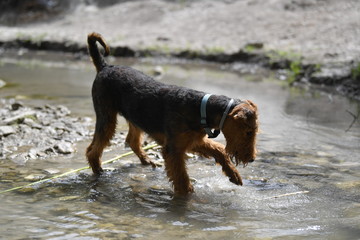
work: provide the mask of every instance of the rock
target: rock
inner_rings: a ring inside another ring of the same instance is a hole
[[[18,102],[13,102],[15,103],[11,104],[11,108],[14,112],[15,111],[23,107],[23,104]]]
[[[65,154],[69,154],[75,152],[75,150],[72,145],[71,143],[65,142],[61,142],[57,144],[54,147],[54,148],[58,153]]]
[[[147,176],[144,174],[131,174],[130,176],[132,180],[136,181],[140,181],[141,182],[146,180]]]
[[[12,134],[16,133],[15,129],[13,127],[9,126],[0,126],[0,136],[5,136],[5,137]]]
[[[339,66],[335,65],[329,65],[327,66],[323,66],[320,71],[313,73],[309,79],[309,82],[317,84],[334,85],[336,85],[340,83],[344,80],[350,77],[351,73],[351,71],[350,67]]]
[[[3,120],[2,121],[3,124],[9,125],[14,124],[18,124],[23,122],[25,118],[35,118],[35,111],[31,110],[27,110],[29,111],[23,111],[14,116],[7,118]]]
[[[13,154],[8,157],[10,160],[18,165],[25,165],[26,163],[29,159],[30,158],[28,158],[26,153],[22,153],[20,154]]]
[[[90,132],[88,128],[91,123],[91,118],[76,118],[69,116],[70,110],[64,106],[54,106],[48,105],[32,108],[26,106],[14,99],[0,99],[0,138],[4,139],[6,136],[6,141],[0,141],[0,159],[9,158],[19,164],[24,164],[27,160],[32,159],[43,158],[52,155],[63,154],[67,154],[75,152],[74,143],[85,139],[91,136]]]
[[[6,87],[6,82],[4,80],[0,79],[0,88],[4,87],[5,85]]]
[[[28,153],[28,157],[31,159],[36,159],[38,155],[38,153],[37,155],[38,150],[34,148],[33,148],[31,149],[30,149]]]
[[[25,124],[32,128],[41,129],[42,129],[42,126],[34,121],[33,119],[29,118],[25,118],[23,122]]]
[[[154,67],[153,71],[153,75],[156,76],[160,76],[164,74],[164,70],[161,66],[157,66],[155,67]]]
[[[57,107],[55,113],[57,117],[60,117],[58,118],[70,115],[71,112],[67,107],[60,105],[58,106]]]
[[[60,170],[59,169],[51,168],[47,168],[49,169],[44,169],[44,172],[48,174],[56,174],[60,173]]]
[[[32,174],[27,176],[23,179],[34,182],[37,181],[38,181],[45,178],[45,175],[43,174]]]
[[[81,196],[73,195],[75,196],[69,196],[61,197],[60,196],[59,201],[69,201],[81,198]]]

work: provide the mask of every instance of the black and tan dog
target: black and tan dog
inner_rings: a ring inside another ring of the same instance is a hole
[[[224,172],[234,184],[242,185],[242,180],[231,159],[238,165],[241,161],[244,165],[255,160],[256,153],[255,142],[258,128],[257,117],[257,108],[255,104],[248,100],[243,101],[229,98],[225,96],[207,94],[203,92],[177,86],[164,84],[155,80],[139,71],[129,67],[108,65],[99,51],[96,42],[100,43],[105,48],[105,56],[109,54],[109,48],[100,34],[91,32],[88,36],[88,46],[90,55],[96,68],[97,74],[92,89],[93,102],[96,114],[96,128],[92,142],[87,149],[86,156],[94,174],[100,174],[102,171],[100,158],[104,149],[109,143],[114,134],[117,122],[117,114],[123,116],[129,124],[129,130],[126,141],[139,158],[142,164],[153,164],[141,148],[144,131],[159,144],[163,147],[162,152],[165,162],[165,166],[168,178],[173,184],[175,193],[185,195],[193,191],[186,169],[185,158],[186,152],[194,152],[208,158],[213,157],[217,163],[221,165]],[[207,134],[211,137],[216,137],[221,129],[227,142],[225,146],[208,138]]]

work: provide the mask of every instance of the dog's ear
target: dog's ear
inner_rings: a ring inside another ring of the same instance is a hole
[[[251,101],[250,100],[246,100],[246,101],[250,106],[254,108],[255,112],[257,111],[257,105]]]
[[[240,104],[236,106],[235,107],[231,112],[230,115],[231,116],[236,120],[242,119],[246,121],[247,120],[255,117],[256,113],[256,105],[252,106],[251,102],[247,104]]]

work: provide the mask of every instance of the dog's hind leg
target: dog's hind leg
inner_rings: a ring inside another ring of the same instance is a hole
[[[229,177],[229,180],[233,183],[237,185],[242,185],[242,180],[240,175],[235,167],[231,162],[230,158],[226,154],[224,145],[207,138],[208,137],[204,137],[202,141],[198,142],[193,146],[192,151],[193,151],[207,158],[212,157],[215,159],[216,163],[220,164],[225,175]]]
[[[96,174],[100,174],[102,171],[100,158],[103,152],[103,150],[109,143],[115,132],[116,125],[117,121],[117,112],[110,109],[102,109],[96,109],[96,122],[95,131],[92,142],[87,149],[86,154],[90,167],[91,165],[92,171]]]
[[[153,167],[157,167],[156,166],[148,157],[145,152],[141,147],[143,138],[143,131],[137,127],[135,126],[130,122],[128,122],[129,128],[129,130],[126,138],[126,142],[138,157],[143,165],[152,165]]]

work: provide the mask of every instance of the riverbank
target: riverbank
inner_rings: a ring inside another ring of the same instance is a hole
[[[86,54],[86,35],[93,31],[100,32],[109,42],[114,56],[135,57],[160,56],[203,60],[224,63],[242,62],[247,63],[256,63],[269,68],[282,71],[279,75],[291,84],[311,84],[318,88],[329,89],[360,101],[360,17],[358,13],[360,9],[360,2],[354,0],[344,1],[327,0],[319,1],[277,0],[264,2],[255,0],[239,1],[170,1],[155,0],[151,1],[122,1],[104,6],[80,2],[62,9],[61,14],[45,17],[41,20],[25,21],[0,26],[0,47],[5,48],[23,48],[80,53]]]
[[[46,105],[38,107],[31,107],[26,105],[22,102],[14,99],[0,99],[0,159],[9,159],[21,165],[26,163],[29,159],[45,158],[49,156],[65,155],[74,153],[76,150],[75,145],[77,142],[90,139],[91,133],[89,129],[93,121],[89,118],[83,118],[71,116],[70,111],[67,107],[60,105],[55,106],[51,105]]]

